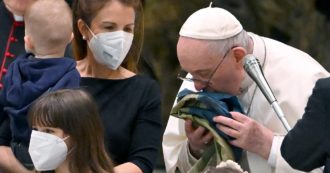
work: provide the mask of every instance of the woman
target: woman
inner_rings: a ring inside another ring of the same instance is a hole
[[[113,166],[105,150],[103,134],[103,130],[97,109],[97,107],[88,94],[80,90],[74,90],[67,89],[49,93],[40,97],[33,105],[29,112],[29,117],[33,128],[29,148],[29,152],[37,172],[80,173],[113,173]]]
[[[95,99],[100,109],[102,121],[105,128],[105,140],[108,151],[115,164],[115,169],[116,173],[124,172],[137,173],[151,173],[154,167],[162,137],[162,132],[160,110],[160,94],[159,87],[156,82],[144,76],[136,75],[136,66],[139,56],[142,43],[142,35],[143,31],[142,20],[142,8],[140,0],[101,0],[97,1],[83,0],[78,0],[73,3],[74,33],[75,38],[73,42],[74,53],[77,60],[77,68],[82,77],[81,84]]]

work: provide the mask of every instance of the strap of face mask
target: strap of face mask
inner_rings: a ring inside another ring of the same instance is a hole
[[[71,136],[67,136],[62,139],[64,141],[70,137]]]
[[[93,36],[93,37],[97,37],[96,36],[87,24],[88,23],[84,22],[85,25],[90,32]]]

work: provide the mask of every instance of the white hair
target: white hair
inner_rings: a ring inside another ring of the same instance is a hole
[[[221,54],[222,56],[230,49],[237,46],[245,48],[246,50],[248,49],[249,37],[246,31],[244,30],[241,31],[241,32],[234,36],[226,39],[216,40],[208,40],[206,44],[208,44],[209,50],[215,54]]]

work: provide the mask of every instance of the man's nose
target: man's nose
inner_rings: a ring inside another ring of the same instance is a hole
[[[194,85],[196,90],[199,91],[204,89],[207,85],[206,83],[199,81],[194,81]]]

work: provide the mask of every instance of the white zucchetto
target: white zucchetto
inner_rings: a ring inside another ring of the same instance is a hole
[[[215,7],[208,7],[199,10],[192,14],[186,21],[183,25],[180,31],[180,36],[183,36],[196,39],[211,40],[215,40],[226,39],[234,36],[241,32],[243,28],[240,22],[228,11],[221,8]]]

